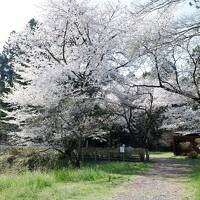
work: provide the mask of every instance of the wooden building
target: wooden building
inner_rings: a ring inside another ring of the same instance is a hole
[[[196,152],[200,153],[200,130],[196,131],[190,132],[176,132],[176,134],[173,138],[173,150],[175,155],[185,155],[190,152],[192,151],[196,151]]]

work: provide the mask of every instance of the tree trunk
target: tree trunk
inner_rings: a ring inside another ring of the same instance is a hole
[[[71,164],[75,167],[81,168],[80,167],[80,162],[79,158],[80,148],[79,149],[80,145],[80,141],[74,140],[70,140],[72,141],[66,141],[65,145],[64,146],[65,149],[64,156],[67,160],[68,159]]]

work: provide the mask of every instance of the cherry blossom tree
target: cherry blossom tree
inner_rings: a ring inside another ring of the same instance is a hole
[[[120,69],[129,66],[132,60],[129,51],[126,47],[127,24],[122,23],[128,19],[127,10],[118,4],[113,4],[109,3],[105,5],[97,6],[85,1],[50,1],[45,7],[42,18],[34,24],[34,29],[28,26],[22,31],[16,34],[11,40],[11,44],[20,50],[20,54],[15,57],[12,63],[16,72],[20,78],[20,83],[16,82],[11,94],[8,94],[3,100],[9,103],[15,108],[13,112],[8,113],[21,128],[20,136],[28,137],[41,135],[49,144],[56,138],[66,139],[67,138],[80,138],[90,134],[100,138],[99,132],[96,128],[101,130],[101,126],[89,115],[89,111],[96,105],[95,101],[102,98],[104,94],[104,88],[109,82],[118,77]],[[75,115],[81,117],[75,119]]]
[[[24,105],[30,104],[37,106],[50,106],[55,104],[67,94],[72,93],[90,93],[90,90],[97,88],[103,82],[109,81],[113,73],[116,69],[127,65],[129,61],[125,55],[126,51],[123,42],[123,28],[118,16],[123,15],[122,10],[117,7],[111,7],[107,10],[87,7],[85,2],[57,1],[59,2],[53,2],[49,5],[42,22],[38,24],[34,32],[28,27],[22,32],[17,35],[13,40],[13,45],[18,45],[23,55],[15,58],[14,62],[16,71],[27,83],[32,82],[25,87],[21,87],[21,85],[15,85],[16,88],[9,100]],[[23,100],[22,96],[26,96]],[[25,92],[26,95],[21,94]]]
[[[149,155],[148,151],[151,145],[154,140],[158,140],[162,134],[161,128],[163,121],[165,118],[164,114],[166,109],[166,105],[156,104],[156,100],[154,94],[154,89],[148,88],[137,88],[128,86],[128,84],[119,84],[115,89],[111,88],[107,96],[106,100],[107,104],[107,110],[115,116],[116,116],[115,122],[119,124],[124,128],[124,132],[128,133],[132,139],[132,144],[133,142],[136,146],[133,147],[145,148],[146,160],[149,160]]]
[[[177,16],[176,11],[181,4],[188,2],[183,0],[172,1],[158,0],[151,0],[138,6],[136,14],[144,17],[154,17],[156,29],[150,29],[147,36],[140,39],[140,52],[138,60],[142,60],[140,66],[145,72],[145,67],[147,73],[151,72],[155,79],[157,79],[157,83],[151,84],[141,84],[140,86],[146,87],[161,88],[165,90],[187,98],[190,101],[200,102],[199,89],[199,23],[200,19],[199,18],[198,1],[190,2],[191,6],[194,2],[197,6],[196,15],[194,12],[192,16]],[[167,20],[160,21],[160,18],[163,19],[167,17]]]
[[[129,132],[134,132],[134,137],[139,138],[137,134],[142,133],[141,145],[147,149],[153,134],[159,130],[163,120],[162,115],[167,101],[166,96],[172,98],[173,95],[166,95],[165,91],[161,96],[160,88],[177,95],[177,99],[173,100],[188,98],[198,102],[200,97],[198,73],[199,61],[199,49],[196,45],[198,38],[195,34],[190,37],[193,32],[186,31],[180,36],[181,25],[179,31],[179,37],[176,33],[174,24],[169,13],[155,20],[154,16],[148,17],[142,17],[129,12],[125,7],[120,4],[109,3],[97,5],[88,1],[70,1],[56,0],[48,2],[42,11],[42,17],[37,21],[35,20],[22,31],[14,35],[10,40],[11,47],[18,49],[19,54],[15,55],[11,63],[18,77],[11,94],[5,96],[4,101],[13,106],[12,112],[8,112],[8,117],[20,126],[21,132],[16,135],[22,137],[26,143],[28,139],[54,147],[69,157],[74,150],[78,150],[82,140],[89,138],[103,139],[106,134],[106,120],[117,120],[125,126]],[[112,97],[114,102],[107,102],[108,92]],[[143,69],[143,75],[138,74],[139,69]],[[111,83],[112,88],[108,89]]]

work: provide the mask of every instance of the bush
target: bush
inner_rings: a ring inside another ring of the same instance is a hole
[[[188,153],[188,157],[192,159],[196,159],[198,157],[198,153],[196,151],[192,151]]]
[[[17,147],[15,148],[11,148],[9,149],[1,155],[0,156],[0,173],[4,173],[13,171],[17,172],[21,172],[29,170],[45,170],[57,168],[62,168],[67,166],[68,162],[66,159],[64,159],[60,158],[60,154],[56,151],[52,150],[45,151],[45,149],[41,148],[40,149],[32,147]]]

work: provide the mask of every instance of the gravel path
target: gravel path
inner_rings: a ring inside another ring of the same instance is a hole
[[[190,168],[188,164],[182,160],[179,160],[171,158],[160,158],[155,160],[155,165],[151,170],[144,174],[136,177],[134,180],[124,184],[121,188],[117,196],[112,199],[115,200],[186,200],[193,199],[189,195],[185,193],[184,188],[184,182],[188,180],[184,177]]]

